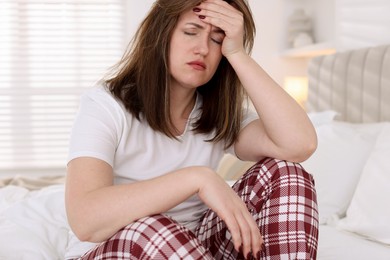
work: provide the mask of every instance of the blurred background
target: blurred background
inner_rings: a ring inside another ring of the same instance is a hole
[[[40,175],[65,174],[68,139],[70,130],[77,108],[80,94],[92,86],[118,61],[139,24],[154,1],[150,0],[137,1],[133,0],[0,0],[0,178],[17,174]],[[304,106],[307,93],[307,64],[313,57],[346,50],[378,45],[390,42],[390,0],[249,0],[250,5],[257,25],[256,43],[252,55],[272,77]]]

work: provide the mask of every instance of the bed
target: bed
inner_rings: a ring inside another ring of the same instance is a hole
[[[356,260],[363,259],[390,260],[390,205],[387,200],[390,196],[390,167],[386,164],[390,150],[390,45],[368,48],[318,57],[311,60],[309,66],[309,98],[307,104],[308,113],[317,131],[319,142],[318,149],[312,157],[303,163],[304,167],[314,175],[318,194],[320,217],[320,236],[318,254],[318,259],[352,259]],[[30,179],[18,177],[0,180],[0,259],[27,259],[31,260],[54,259],[62,259],[68,243],[68,235],[69,227],[67,223],[64,204],[64,176],[55,176],[36,179]],[[227,156],[221,163],[219,173],[230,182],[239,176],[252,163],[248,162],[238,162]]]
[[[309,78],[309,93],[307,109],[317,131],[318,139],[318,149],[310,159],[303,163],[304,167],[315,176],[320,216],[320,233],[318,259],[352,259],[357,260],[370,259],[381,260],[390,259],[390,202],[390,167],[388,163],[390,152],[390,44],[318,57],[310,61],[308,72]]]

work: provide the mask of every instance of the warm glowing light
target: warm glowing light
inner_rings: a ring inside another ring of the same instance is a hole
[[[286,92],[290,94],[303,108],[305,107],[305,103],[307,99],[308,95],[308,79],[305,77],[287,77],[284,82],[284,86],[283,86]]]

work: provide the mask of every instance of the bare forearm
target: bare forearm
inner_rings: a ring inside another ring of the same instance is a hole
[[[316,137],[314,129],[304,110],[257,64],[250,56],[245,53],[237,53],[228,58],[230,62],[238,75],[254,106],[261,119],[262,123],[267,135],[275,145],[283,149],[288,149],[291,147],[303,145],[316,142]]]
[[[204,167],[189,167],[165,175],[154,179],[130,184],[122,185],[109,186],[92,191],[73,201],[69,209],[70,221],[73,229],[81,239],[93,242],[98,242],[106,240],[122,227],[142,217],[167,211],[198,192],[199,188],[198,177],[203,172],[212,170]]]

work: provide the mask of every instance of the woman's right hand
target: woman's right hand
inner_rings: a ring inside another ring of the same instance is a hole
[[[252,252],[253,256],[258,256],[257,255],[261,248],[263,240],[258,227],[252,216],[249,212],[245,204],[232,188],[218,175],[214,172],[210,171],[208,174],[204,174],[203,177],[198,194],[201,200],[221,218],[226,224],[232,236],[235,249],[238,251],[242,250],[244,256],[249,256],[250,252]]]

